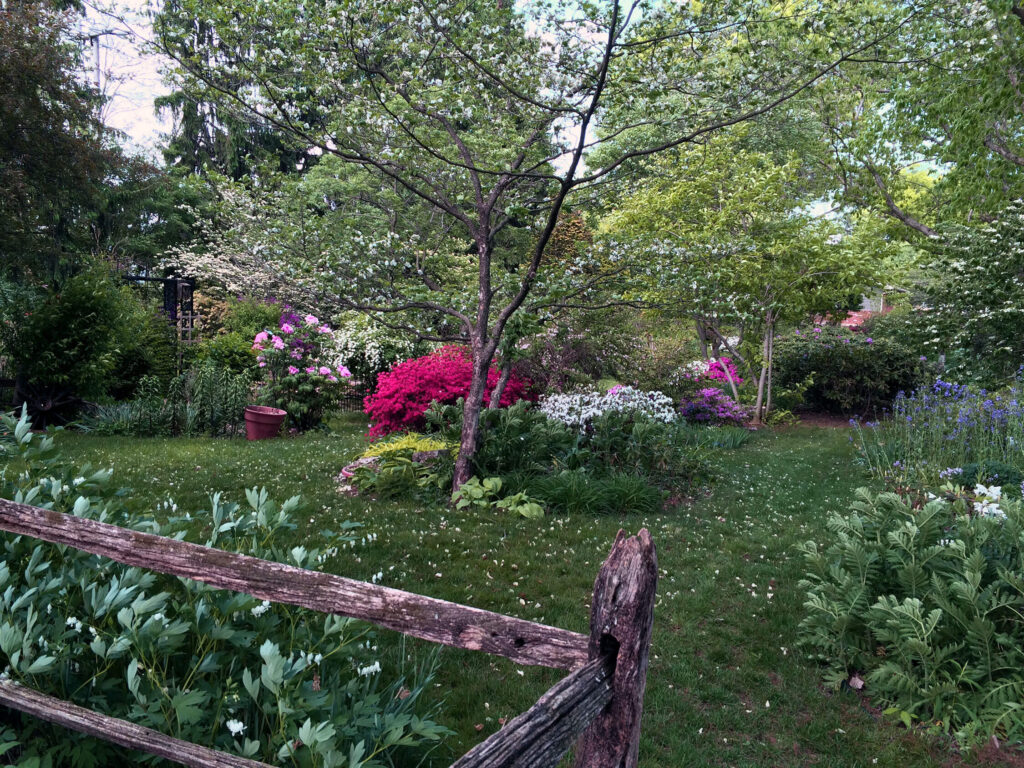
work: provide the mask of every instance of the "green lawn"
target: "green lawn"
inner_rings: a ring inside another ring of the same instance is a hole
[[[797,586],[803,567],[794,545],[809,538],[823,537],[826,513],[845,506],[855,488],[869,481],[854,461],[848,431],[810,428],[760,433],[742,449],[719,456],[719,479],[709,494],[681,509],[654,516],[548,518],[535,521],[341,497],[332,478],[363,446],[362,425],[352,418],[335,432],[256,444],[238,440],[101,438],[67,432],[58,440],[73,461],[114,467],[121,484],[132,488],[131,501],[142,509],[170,495],[182,510],[201,507],[212,489],[242,501],[242,488],[265,484],[280,499],[300,492],[307,501],[301,537],[349,519],[362,523],[377,539],[328,561],[327,570],[365,580],[381,570],[388,585],[585,632],[593,578],[620,526],[631,532],[648,526],[657,544],[661,577],[643,727],[641,766],[939,766],[949,755],[877,714],[857,695],[823,690],[816,670],[795,648],[802,596]],[[442,721],[458,732],[434,762],[441,766],[527,707],[558,677],[555,671],[518,667],[502,659],[445,648],[437,681]],[[398,644],[390,633],[380,633],[386,661],[396,665]],[[428,646],[412,642],[405,650],[422,659]]]

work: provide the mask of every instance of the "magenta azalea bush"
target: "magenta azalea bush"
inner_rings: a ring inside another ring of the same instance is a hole
[[[400,431],[424,429],[425,414],[431,403],[452,404],[468,395],[472,374],[472,363],[467,350],[458,346],[446,346],[431,354],[399,363],[378,377],[377,390],[364,399],[364,409],[371,419],[370,437],[377,437]],[[529,382],[513,374],[510,378],[501,396],[499,406],[506,407],[522,399],[531,399]],[[485,405],[499,378],[499,370],[490,368],[485,399]]]
[[[720,390],[714,387],[707,387],[699,390],[694,396],[686,398],[681,402],[680,413],[687,422],[717,425],[740,425],[749,420],[751,414],[749,408],[744,407]]]
[[[257,362],[265,374],[260,399],[267,405],[288,411],[290,425],[302,431],[316,427],[349,389],[350,371],[344,366],[332,361],[333,341],[332,329],[310,313],[303,316],[286,309],[281,316],[278,329],[258,332],[253,341],[253,349],[258,352]]]

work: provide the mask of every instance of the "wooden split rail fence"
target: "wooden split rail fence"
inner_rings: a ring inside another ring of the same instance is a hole
[[[576,768],[632,768],[636,766],[657,579],[656,552],[648,530],[629,538],[621,529],[597,577],[592,601],[590,636],[417,594],[223,551],[0,499],[0,530],[72,547],[126,564],[193,580],[266,600],[359,619],[424,640],[505,657],[519,664],[563,669],[570,672],[531,707],[455,762],[451,768],[546,768],[557,765],[574,743]],[[4,679],[0,684],[0,704],[98,738],[197,768],[270,768],[266,764],[192,744],[120,719],[102,715]]]

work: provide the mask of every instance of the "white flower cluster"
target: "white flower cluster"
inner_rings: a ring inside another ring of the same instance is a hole
[[[975,512],[980,515],[986,517],[1005,518],[1006,514],[1000,505],[1000,501],[1002,494],[1002,488],[998,486],[986,486],[982,484],[978,484],[974,489],[974,493],[977,498],[974,503]]]
[[[361,667],[357,670],[359,676],[369,676],[381,672],[381,667],[379,661],[376,661],[372,664],[367,666]]]
[[[333,352],[339,362],[348,365],[361,357],[371,369],[382,369],[394,361],[412,356],[415,351],[415,344],[413,340],[371,321],[364,315],[348,316],[334,332]]]
[[[675,422],[678,415],[674,402],[669,396],[657,391],[644,391],[628,386],[614,387],[606,393],[594,392],[570,394],[559,394],[547,396],[541,401],[540,410],[547,418],[558,421],[568,426],[582,429],[595,418],[610,412],[628,412],[639,413],[665,423]]]

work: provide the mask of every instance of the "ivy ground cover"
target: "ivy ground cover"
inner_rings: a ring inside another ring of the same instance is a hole
[[[634,531],[646,525],[656,538],[661,575],[641,749],[642,766],[933,766],[958,764],[942,744],[913,737],[854,693],[830,693],[823,688],[819,668],[801,658],[795,642],[805,594],[796,586],[806,568],[796,545],[824,534],[826,513],[845,509],[855,488],[871,483],[856,466],[849,431],[806,428],[759,434],[742,449],[721,454],[717,462],[721,475],[711,494],[655,516],[547,517],[538,521],[344,497],[336,493],[332,476],[365,447],[365,422],[335,423],[335,433],[264,442],[104,438],[67,433],[58,438],[69,460],[114,467],[123,484],[134,488],[133,503],[148,508],[171,494],[181,508],[199,507],[214,488],[239,501],[246,487],[266,483],[280,499],[300,492],[308,501],[297,540],[347,519],[361,521],[368,541],[327,561],[325,570],[586,632],[592,581],[619,527]],[[444,649],[433,695],[443,706],[438,719],[458,733],[433,754],[434,765],[443,766],[528,706],[559,677],[555,671],[519,667],[500,658]],[[380,632],[381,665],[397,667],[401,653],[424,660],[434,647]]]

